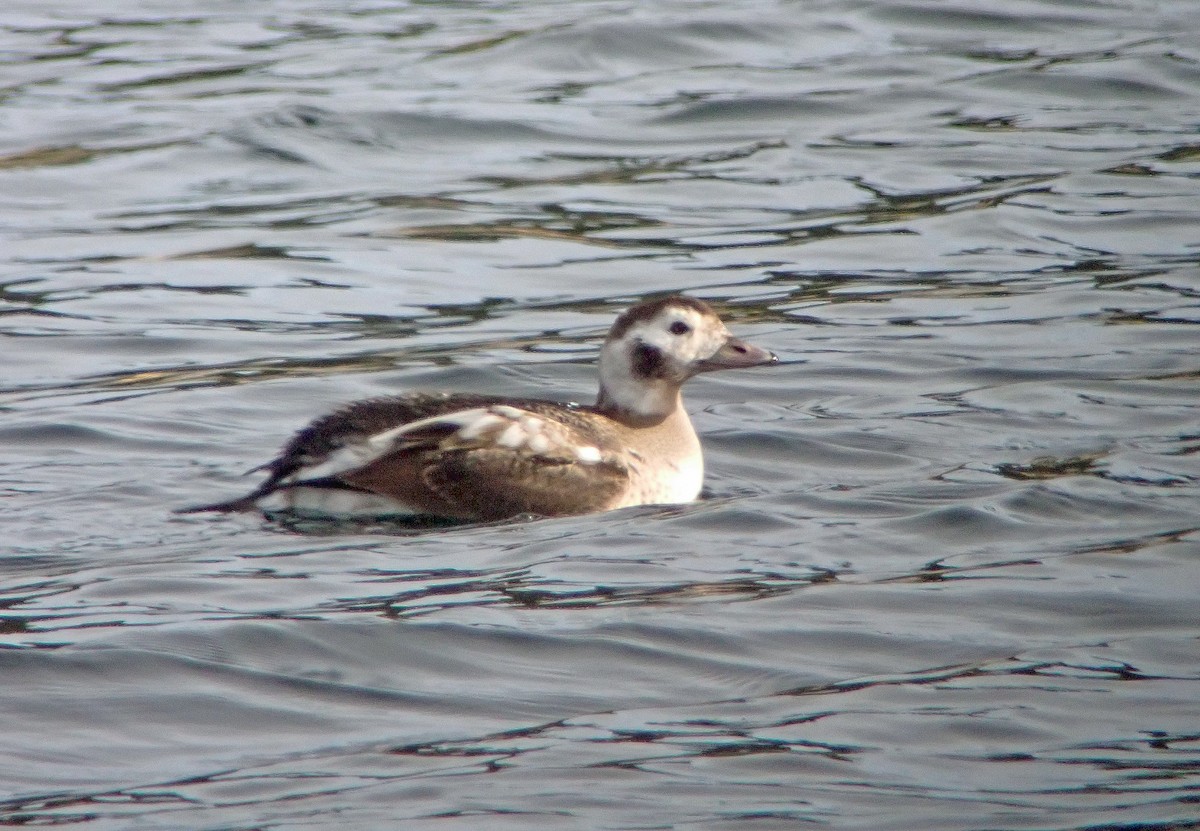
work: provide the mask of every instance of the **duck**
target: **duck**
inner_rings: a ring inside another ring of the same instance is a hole
[[[182,513],[250,511],[324,517],[417,517],[464,522],[489,522],[524,516],[555,517],[596,513],[639,505],[691,503],[700,496],[704,475],[703,449],[680,395],[684,382],[706,372],[778,364],[777,355],[734,337],[709,303],[683,294],[640,302],[618,315],[601,347],[598,361],[599,391],[594,405],[476,394],[419,392],[357,400],[318,418],[292,436],[276,458],[250,472],[265,471],[267,479],[249,494],[229,501],[183,509]]]

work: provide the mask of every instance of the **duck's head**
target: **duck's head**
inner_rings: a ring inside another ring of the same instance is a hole
[[[613,325],[601,350],[599,366],[600,382],[599,407],[614,414],[637,420],[655,421],[667,417],[679,406],[679,390],[683,383],[696,374],[721,369],[750,367],[778,362],[774,354],[733,337],[713,309],[705,302],[690,297],[672,296],[639,304],[624,312]]]

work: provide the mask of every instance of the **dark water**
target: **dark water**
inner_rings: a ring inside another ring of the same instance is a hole
[[[134,829],[1140,829],[1200,828],[1200,7],[1193,0],[759,3],[17,2],[0,10],[0,528],[0,825]],[[172,516],[172,508],[248,489],[242,471],[269,458],[290,432],[339,401],[427,387],[588,399],[598,338],[628,301],[669,289],[713,300],[739,333],[780,353],[783,366],[698,380],[687,398],[708,451],[708,498],[694,506],[495,526],[414,531],[390,525],[305,526],[249,517]]]

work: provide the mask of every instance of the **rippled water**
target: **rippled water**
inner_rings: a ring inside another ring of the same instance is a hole
[[[0,578],[0,825],[159,829],[599,828],[1176,829],[1200,827],[1200,465],[1200,7],[1191,0],[1069,0],[739,3],[493,2],[15,2],[0,11],[0,349],[0,491],[4,534]],[[714,301],[737,332],[781,354],[781,367],[699,379],[687,397],[708,452],[708,497],[697,505],[483,527],[424,529],[171,514],[172,508],[246,491],[241,472],[269,458],[291,431],[340,401],[418,387],[589,398],[595,349],[614,314],[637,297],[683,290]]]

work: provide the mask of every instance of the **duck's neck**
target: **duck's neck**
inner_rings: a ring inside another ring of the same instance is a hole
[[[680,405],[668,416],[651,420],[628,415],[621,412],[610,416],[614,419],[616,435],[630,462],[631,487],[639,494],[639,502],[686,502],[696,498],[702,485],[704,464],[700,442],[686,410]]]
[[[597,398],[596,409],[613,419],[632,427],[653,427],[681,413],[685,421],[687,417],[682,405],[680,390],[677,386],[662,384],[643,385],[636,395],[627,394],[619,396],[614,395],[602,384]]]

